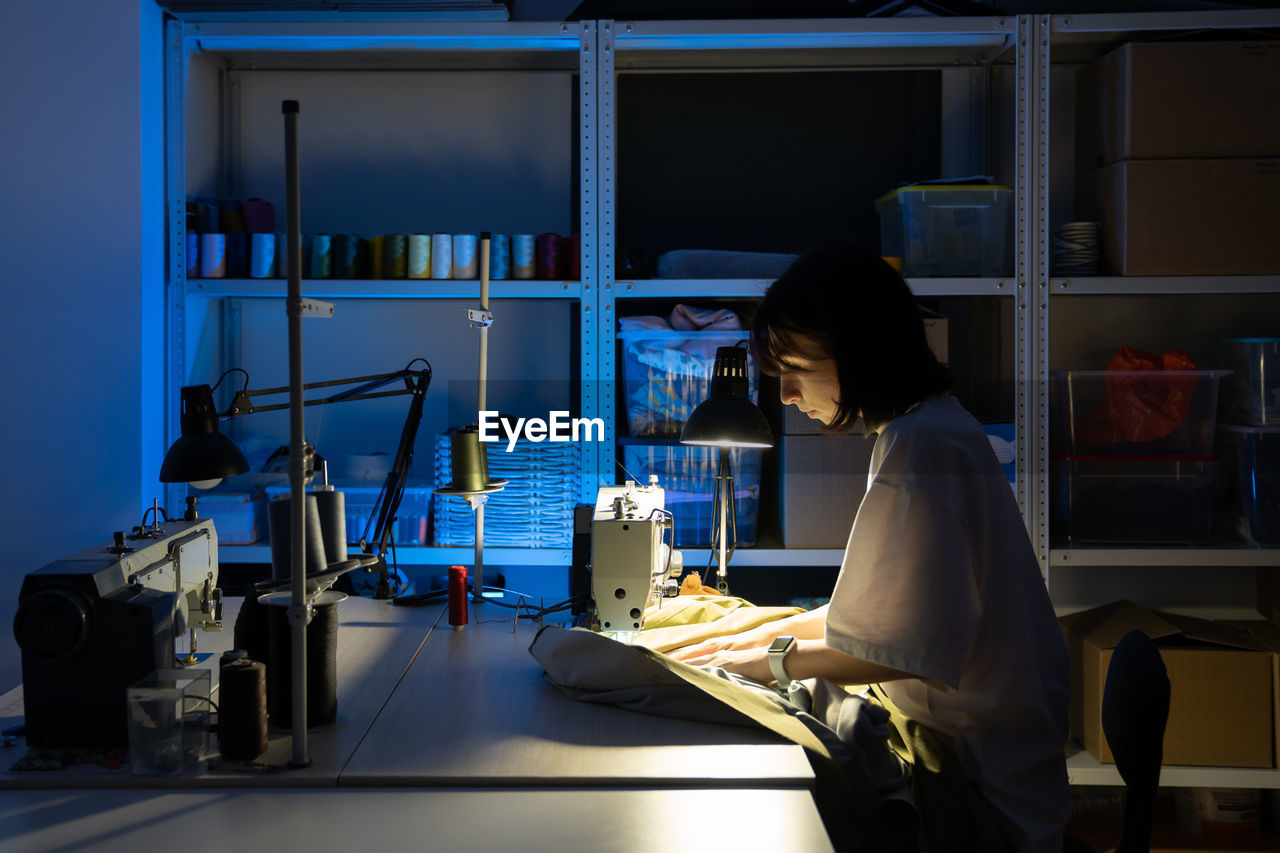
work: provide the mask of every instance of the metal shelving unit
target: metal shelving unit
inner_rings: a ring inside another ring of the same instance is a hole
[[[611,134],[618,107],[612,95],[618,74],[645,74],[751,72],[793,73],[805,71],[943,69],[965,71],[969,90],[985,92],[967,104],[969,160],[985,160],[985,120],[987,116],[985,93],[991,64],[1016,65],[1017,22],[1014,17],[960,19],[916,18],[808,20],[599,22],[598,74],[601,93],[602,147],[600,192],[603,200],[600,230],[602,251],[599,339],[602,380],[607,384],[618,376],[614,336],[618,315],[629,299],[728,299],[749,301],[760,298],[772,280],[750,279],[615,279],[611,261],[615,252],[615,145]],[[734,564],[765,566],[839,566],[842,549],[788,549],[759,544],[735,551]],[[1000,279],[936,278],[910,280],[912,291],[919,296],[993,296],[1013,298],[1018,289],[1015,277]],[[616,440],[617,413],[612,400],[605,400],[602,409],[610,443]],[[706,559],[707,552],[685,549],[686,564],[693,566]]]
[[[1280,33],[1280,12],[1272,10],[1044,16],[1041,23],[1043,63],[1084,64],[1132,39],[1181,34],[1247,32],[1258,38],[1262,32]],[[1111,573],[1130,569],[1148,576],[1152,568],[1193,573],[1197,568],[1272,571],[1280,567],[1280,549],[1245,545],[1226,544],[1203,547],[1056,547],[1048,551],[1047,569],[1055,573],[1102,568]],[[1232,276],[1071,277],[1055,276],[1047,280],[1047,320],[1051,320],[1054,306],[1076,305],[1072,300],[1092,300],[1086,304],[1110,305],[1107,298],[1266,297],[1280,296],[1280,275]],[[1280,769],[1166,766],[1162,768],[1160,785],[1176,787],[1238,787],[1268,789],[1280,788]],[[1103,765],[1083,750],[1068,757],[1068,776],[1072,785],[1123,785],[1114,765]],[[1250,604],[1227,618],[1259,618]],[[1206,585],[1216,584],[1222,575],[1208,570],[1203,578]],[[1049,232],[1044,228],[1037,237],[1047,253]],[[1041,458],[1048,459],[1048,442],[1041,436]],[[1047,78],[1040,96],[1047,102],[1050,95]],[[1199,613],[1206,618],[1220,618],[1216,613]],[[1049,189],[1047,170],[1043,187]]]
[[[595,23],[525,22],[447,20],[428,14],[331,15],[195,13],[191,17],[170,19],[166,26],[166,146],[169,253],[167,290],[166,444],[178,435],[178,388],[188,381],[187,303],[195,298],[220,302],[227,317],[239,318],[236,301],[284,299],[283,279],[187,279],[184,255],[189,152],[185,129],[189,62],[194,56],[218,69],[217,141],[201,140],[203,146],[216,145],[220,172],[231,175],[228,195],[238,195],[239,150],[235,142],[243,120],[239,80],[256,72],[488,72],[511,75],[558,74],[576,80],[575,103],[564,111],[577,119],[577,174],[570,177],[578,210],[574,230],[582,235],[581,279],[572,281],[504,280],[490,282],[491,299],[562,300],[573,307],[576,340],[547,342],[576,355],[577,404],[581,417],[597,417],[599,397],[596,362],[597,221],[595,87]],[[480,288],[477,280],[368,280],[312,279],[302,282],[305,296],[333,300],[399,300],[478,299]],[[486,548],[486,561],[496,565],[567,566],[572,559],[569,549],[499,548]],[[470,561],[472,548],[398,547],[396,560],[403,565],[431,565]],[[579,489],[581,498],[593,497],[602,463],[600,448],[588,444]],[[227,546],[223,558],[240,562],[270,562],[269,548],[263,545]],[[181,505],[178,489],[171,487],[167,496],[169,506]],[[222,333],[235,340],[239,332],[231,328]]]
[[[269,299],[283,296],[278,280],[186,279],[183,247],[186,171],[183,117],[186,58],[197,51],[235,73],[266,69],[565,72],[577,74],[578,191],[582,254],[581,281],[494,281],[492,298],[571,300],[577,305],[581,413],[605,420],[607,440],[590,449],[583,472],[582,494],[589,497],[599,483],[613,482],[616,408],[611,389],[618,372],[614,336],[619,305],[629,300],[690,298],[755,299],[768,287],[768,280],[616,279],[617,74],[788,72],[858,69],[949,69],[980,89],[994,64],[1012,68],[1016,82],[1012,136],[1017,167],[1016,274],[998,279],[912,279],[913,293],[930,297],[995,297],[1014,300],[1016,337],[1019,503],[1045,573],[1081,567],[1257,567],[1260,571],[1280,567],[1280,549],[1231,546],[1200,548],[1051,548],[1049,542],[1048,348],[1054,307],[1073,297],[1280,295],[1280,275],[1212,277],[1062,277],[1049,273],[1051,63],[1084,63],[1133,38],[1192,31],[1280,32],[1280,11],[1245,11],[1001,17],[973,19],[910,18],[779,21],[589,21],[573,24],[439,23],[408,16],[339,22],[238,20],[170,21],[166,33],[166,152],[168,176],[169,278],[167,289],[166,442],[178,433],[177,391],[187,375],[184,310],[188,299]],[[304,292],[321,299],[470,299],[478,295],[478,283],[461,281],[342,281],[330,279],[304,282]],[[1280,770],[1169,767],[1162,784],[1280,788]],[[843,555],[839,549],[786,549],[767,547],[738,549],[733,563],[748,566],[836,566]],[[485,548],[490,565],[567,566],[568,549]],[[1082,752],[1068,759],[1072,784],[1120,785],[1118,773]],[[397,556],[404,565],[467,562],[470,548],[400,548]],[[244,562],[269,562],[266,545],[231,546]],[[986,105],[970,104],[969,134],[987,123]],[[686,565],[697,566],[709,558],[706,549],[686,549]],[[980,133],[967,139],[971,153],[988,145]]]

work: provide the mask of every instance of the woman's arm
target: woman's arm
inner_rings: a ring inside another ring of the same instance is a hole
[[[778,636],[791,635],[801,639],[823,639],[825,632],[826,604],[820,608],[769,622],[743,632],[713,638],[667,652],[671,657],[691,662],[690,659],[721,651],[766,647]]]
[[[878,683],[919,676],[860,659],[831,648],[821,639],[799,639],[783,664],[788,675],[793,680],[820,677],[845,685]],[[687,663],[699,666],[715,666],[766,683],[773,681],[765,645],[750,648],[713,650],[680,658]]]

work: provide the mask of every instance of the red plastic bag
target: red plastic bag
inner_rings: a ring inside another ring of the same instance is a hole
[[[1090,443],[1105,444],[1154,442],[1166,437],[1181,425],[1188,412],[1198,384],[1198,377],[1193,375],[1172,377],[1118,375],[1106,377],[1106,403],[1087,416],[1081,426]],[[1118,373],[1195,371],[1195,363],[1187,353],[1175,349],[1156,355],[1121,345],[1107,369]]]

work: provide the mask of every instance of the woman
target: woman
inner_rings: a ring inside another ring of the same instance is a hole
[[[672,656],[696,665],[713,665],[766,682],[774,680],[766,649],[778,636],[798,638],[781,662],[789,679],[824,677],[842,684],[875,684],[878,696],[952,753],[1011,850],[1060,852],[1069,803],[1064,751],[1067,735],[1068,667],[1066,648],[1014,497],[982,426],[946,391],[950,375],[928,348],[919,311],[904,280],[880,258],[839,245],[801,257],[767,292],[755,317],[751,350],[763,370],[781,378],[781,400],[824,424],[824,432],[845,433],[861,422],[863,435],[875,438],[866,492],[853,524],[829,605],[745,632],[677,650]]]

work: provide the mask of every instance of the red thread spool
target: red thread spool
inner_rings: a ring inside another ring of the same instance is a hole
[[[561,251],[561,237],[557,234],[545,233],[536,237],[535,250],[536,278],[547,280],[558,280],[564,277],[563,257]]]
[[[449,624],[457,630],[468,623],[467,570],[465,566],[456,565],[449,567],[448,582],[448,598]]]

